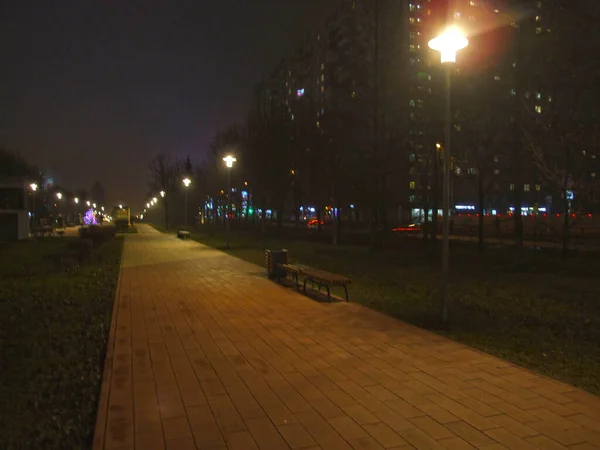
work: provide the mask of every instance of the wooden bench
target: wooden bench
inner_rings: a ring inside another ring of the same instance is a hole
[[[303,286],[303,291],[306,292],[306,284],[308,280],[318,285],[320,291],[322,287],[326,287],[327,291],[328,300],[331,301],[331,293],[330,288],[333,286],[343,286],[345,292],[345,296],[347,303],[349,299],[347,287],[350,283],[350,279],[346,277],[321,270],[299,265],[285,264],[280,265],[287,273],[292,275],[296,283],[297,290],[299,290],[299,278],[301,275],[304,279]]]
[[[305,267],[297,265],[287,264],[278,264],[278,266],[285,270],[287,274],[291,275],[293,278],[296,284],[296,288],[299,292],[299,277],[302,273],[302,269],[306,268]]]
[[[191,238],[190,237],[190,232],[185,230],[178,230],[177,233],[177,237],[183,240]]]

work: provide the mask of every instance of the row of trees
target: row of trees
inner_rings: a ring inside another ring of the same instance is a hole
[[[443,80],[442,69],[433,64],[427,69],[433,78],[434,91],[421,116],[428,146],[420,152],[411,147],[407,124],[409,100],[420,94],[406,90],[400,100],[406,107],[396,105],[388,98],[409,80],[389,78],[390,57],[381,54],[384,30],[381,25],[385,12],[376,0],[356,1],[357,11],[343,33],[340,27],[327,28],[324,53],[328,68],[324,99],[313,92],[292,100],[293,106],[263,89],[257,91],[245,125],[235,124],[215,134],[209,158],[198,169],[160,155],[151,165],[153,191],[177,191],[179,173],[194,174],[196,200],[217,197],[224,188],[225,170],[221,160],[226,153],[234,153],[238,160],[232,173],[234,186],[247,182],[257,208],[276,210],[279,222],[287,212],[298,219],[300,205],[315,204],[320,224],[324,205],[346,209],[351,202],[371,224],[373,243],[378,245],[388,228],[389,214],[400,204],[408,209],[401,186],[416,178],[423,189],[415,202],[424,209],[436,211],[441,203],[441,156],[444,149],[436,149],[435,142],[443,142],[442,100],[435,97],[444,91],[434,80]],[[502,197],[514,205],[515,241],[519,248],[523,243],[523,223],[521,215],[525,184],[533,180],[560,202],[564,220],[561,232],[566,251],[573,213],[591,209],[596,199],[596,179],[590,167],[598,153],[598,89],[599,61],[591,56],[600,45],[593,18],[598,16],[598,2],[590,0],[567,4],[546,0],[542,28],[536,2],[529,2],[530,9],[522,9],[519,14],[511,13],[491,31],[471,39],[470,53],[463,54],[466,61],[490,45],[501,43],[503,51],[489,54],[476,64],[458,64],[462,72],[453,79],[453,168],[461,171],[460,179],[472,183],[480,215],[480,242],[483,247],[483,213],[486,206]],[[315,57],[309,50],[295,56],[298,68],[309,64]],[[435,239],[438,224],[425,221],[431,238]],[[339,239],[340,214],[333,226],[333,242]],[[404,77],[413,77],[418,68],[407,68]],[[568,200],[572,192],[576,201]]]

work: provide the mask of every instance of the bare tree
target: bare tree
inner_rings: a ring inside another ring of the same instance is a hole
[[[161,191],[165,192],[164,201],[164,212],[165,228],[169,229],[169,214],[168,216],[169,201],[172,197],[174,189],[176,184],[178,168],[176,161],[173,160],[169,154],[162,153],[156,156],[149,164],[150,180],[150,189],[154,191],[154,192]]]

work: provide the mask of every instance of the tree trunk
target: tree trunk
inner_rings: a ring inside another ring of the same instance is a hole
[[[434,154],[433,177],[433,188],[431,198],[432,213],[431,228],[431,239],[434,244],[437,240],[438,228],[438,221],[439,199],[439,155],[436,148],[436,153]],[[428,215],[428,209],[426,212],[426,218]]]
[[[316,215],[318,232],[320,233],[322,232],[321,219],[321,209],[322,208],[318,207],[316,209]]]
[[[569,201],[567,198],[567,190],[565,187],[563,190],[563,219],[562,242],[562,259],[566,260],[568,256],[569,243],[570,239],[569,215],[570,211],[569,205]]]
[[[168,216],[168,203],[167,198],[165,195],[164,204],[164,208],[165,226],[165,230],[169,231]]]
[[[516,93],[514,97],[513,147],[514,200],[514,236],[517,255],[517,265],[521,265],[523,261],[523,224],[521,211],[523,195],[523,155],[521,137],[521,117],[522,107],[521,100],[524,95],[525,90],[523,60],[522,56],[523,52],[523,43],[524,35],[521,27],[516,28],[518,34],[517,41],[516,69],[515,76]]]
[[[484,211],[485,191],[484,187],[483,174],[480,169],[478,176],[478,233],[478,247],[480,253],[484,250]]]

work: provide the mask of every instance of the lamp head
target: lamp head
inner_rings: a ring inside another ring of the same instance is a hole
[[[229,168],[233,167],[233,163],[236,162],[236,158],[230,155],[228,155],[222,159],[225,162],[227,167]]]
[[[191,183],[191,180],[189,178],[185,178],[184,180],[183,178],[183,183],[187,189]]]
[[[62,199],[63,194],[61,192],[57,192],[56,195],[56,196],[59,200]]]
[[[38,187],[39,186],[35,183],[31,183],[30,186],[30,187],[32,191],[36,191]]]
[[[456,27],[450,27],[441,35],[429,41],[428,45],[432,49],[440,52],[441,56],[441,63],[456,63],[456,52],[468,46],[468,40],[460,30]]]

